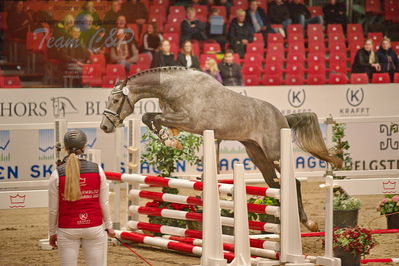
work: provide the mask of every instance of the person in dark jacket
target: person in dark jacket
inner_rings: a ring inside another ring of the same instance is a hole
[[[269,33],[273,33],[277,32],[271,27],[270,19],[262,8],[258,7],[258,1],[256,0],[250,0],[249,4],[249,8],[246,12],[246,20],[251,26],[254,33],[262,33],[265,47],[267,46],[267,34]]]
[[[310,24],[319,24],[323,25],[323,20],[322,16],[319,16],[311,17],[311,14],[307,7],[300,1],[302,0],[295,0],[289,4],[289,10],[291,19],[293,24],[301,24],[304,29],[306,29],[307,25]]]
[[[373,73],[381,71],[381,68],[379,63],[378,62],[378,58],[376,54],[374,53],[373,48],[373,43],[372,39],[367,39],[364,44],[364,48],[359,49],[355,57],[354,62],[352,66],[352,73],[367,73],[370,80],[372,77]]]
[[[158,32],[158,28],[156,22],[151,22],[153,23],[148,24],[147,30],[145,33],[143,37],[143,44],[141,50],[145,53],[149,53],[152,55],[159,49],[161,41],[163,40],[162,34]]]
[[[239,9],[236,11],[237,17],[233,19],[230,25],[229,33],[229,37],[230,45],[234,52],[239,54],[242,59],[245,54],[247,44],[253,42],[253,31],[250,25],[246,20],[246,14],[243,9]]]
[[[181,29],[180,44],[187,40],[206,40],[207,38],[205,30],[206,30],[206,24],[200,21],[196,18],[196,12],[194,8],[190,7],[186,9],[186,18],[185,20],[181,22]]]
[[[143,3],[139,2],[136,0],[132,0],[130,1],[126,1],[126,2],[122,4],[122,13],[126,18],[128,24],[141,24],[139,25],[145,24],[148,19],[148,13],[147,9]]]
[[[26,39],[27,32],[31,22],[31,19],[24,9],[24,1],[16,1],[12,6],[12,10],[11,8],[8,12],[7,19],[7,24],[9,29],[7,33],[9,33],[11,37],[21,39]]]
[[[391,81],[392,83],[394,79],[394,74],[395,72],[399,72],[399,61],[398,56],[395,51],[391,48],[391,42],[389,38],[384,38],[381,43],[381,45],[379,49],[376,54],[377,54],[378,61],[381,67],[381,72],[385,73],[389,73]]]
[[[337,0],[329,0],[329,1],[323,8],[323,12],[326,23],[327,24],[342,24],[344,31],[346,28],[347,19],[346,14],[346,4],[343,2],[337,2]]]
[[[174,55],[170,51],[170,44],[168,40],[163,40],[161,43],[159,51],[155,52],[154,56],[152,61],[151,68],[166,66],[175,66],[176,64],[174,60]]]
[[[103,22],[103,25],[106,30],[106,32],[110,32],[111,29],[115,26],[117,19],[121,14],[122,16],[121,9],[121,4],[119,0],[113,0],[111,5],[111,9],[105,14]]]
[[[229,50],[227,50],[224,56],[223,61],[219,64],[219,68],[221,76],[223,81],[223,85],[228,86],[242,86],[243,84],[243,80],[241,70],[241,66],[238,64],[234,63],[233,51]]]
[[[283,28],[286,29],[288,25],[292,23],[292,21],[290,17],[290,13],[287,4],[282,1],[284,0],[274,0],[274,1],[270,3],[268,11],[268,13],[271,19],[271,23],[274,24],[282,24]]]
[[[208,39],[214,40],[219,43],[219,44],[221,48],[222,52],[224,52],[226,41],[226,24],[222,16],[220,16],[220,10],[212,7],[211,12],[208,21],[206,30]],[[214,22],[215,18],[219,20],[219,22],[223,24],[222,28],[220,25],[216,25],[216,28]]]
[[[184,67],[199,69],[199,62],[198,57],[194,55],[192,49],[192,45],[191,41],[187,40],[183,43],[182,48],[182,50],[180,54],[178,56],[176,63],[179,66],[186,66]]]

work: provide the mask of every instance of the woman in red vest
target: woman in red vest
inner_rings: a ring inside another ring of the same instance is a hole
[[[49,242],[54,247],[58,246],[61,265],[77,265],[80,245],[82,245],[87,265],[93,266],[106,265],[107,239],[106,231],[110,237],[114,237],[115,233],[112,228],[112,223],[109,208],[109,204],[108,193],[109,189],[103,169],[98,165],[92,162],[85,160],[83,152],[87,141],[87,137],[83,131],[74,129],[67,132],[64,137],[64,142],[68,155],[63,162],[52,174],[49,181]]]

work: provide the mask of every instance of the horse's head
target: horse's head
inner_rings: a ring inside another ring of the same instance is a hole
[[[107,101],[106,108],[103,113],[102,121],[100,127],[105,133],[110,133],[114,131],[116,127],[117,127],[122,123],[124,119],[134,111],[134,103],[131,99],[129,95],[130,95],[130,91],[127,85],[127,80],[122,81],[117,81],[109,96]]]

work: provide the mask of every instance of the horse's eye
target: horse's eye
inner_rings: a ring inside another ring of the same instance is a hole
[[[114,104],[118,103],[119,100],[118,99],[114,99],[113,102]]]

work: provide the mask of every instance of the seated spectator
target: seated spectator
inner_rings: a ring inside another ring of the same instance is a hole
[[[310,24],[319,24],[323,25],[323,20],[322,16],[316,16],[312,18],[310,12],[306,6],[300,1],[302,0],[293,0],[289,5],[289,10],[291,19],[293,24],[301,24],[304,29],[306,29],[307,25]]]
[[[12,10],[11,8],[8,12],[7,19],[7,24],[9,28],[7,32],[12,38],[25,39],[31,22],[30,19],[29,15],[25,12],[24,7],[24,2],[22,1],[16,1],[12,6]]]
[[[210,39],[214,40],[219,43],[220,46],[223,52],[225,47],[226,41],[225,33],[226,25],[224,20],[222,16],[220,16],[220,10],[218,9],[212,8],[211,11],[208,21],[207,25],[207,29],[208,39]]]
[[[175,66],[176,64],[174,60],[174,55],[170,51],[170,44],[168,40],[163,40],[161,43],[159,51],[155,52],[153,58],[151,66],[151,68],[167,66]]]
[[[220,71],[219,70],[217,63],[214,59],[210,58],[208,58],[205,63],[203,71],[204,72],[210,75],[223,84],[223,82]]]
[[[139,25],[145,24],[148,19],[148,12],[144,4],[135,0],[129,0],[122,4],[122,13],[126,18],[128,24],[141,24]]]
[[[123,29],[125,32],[127,40],[128,39],[133,39],[134,36],[133,35],[138,33],[133,32],[132,29],[128,28],[127,26],[127,22],[125,16],[121,15],[119,15],[116,21],[116,25],[115,29],[112,29],[115,31],[114,34],[111,29],[111,35],[112,33],[115,35],[119,29]]]
[[[229,34],[230,45],[234,52],[238,53],[240,56],[240,58],[243,58],[245,54],[247,44],[253,42],[253,33],[252,29],[250,25],[246,20],[246,14],[244,10],[238,9],[236,12],[237,17],[233,19],[230,25]]]
[[[367,39],[364,44],[364,48],[359,49],[355,57],[354,62],[352,66],[352,73],[367,73],[370,80],[372,77],[373,73],[381,71],[381,67],[379,63],[378,62],[378,58],[374,51],[373,50],[373,43],[372,39]]]
[[[91,16],[93,25],[97,25],[96,26],[100,25],[100,20],[98,15],[94,6],[94,2],[92,1],[88,1],[84,3],[82,7],[82,12],[79,13],[76,18],[75,22],[77,27],[79,27],[81,32],[82,32],[86,29],[85,28],[84,22],[85,23],[84,19],[86,18],[86,15],[90,15]]]
[[[192,45],[191,41],[188,41],[188,40],[184,42],[182,46],[181,52],[178,56],[176,63],[179,66],[186,66],[184,67],[199,69],[199,62],[198,57],[194,55],[192,49]]]
[[[119,29],[118,32],[117,37],[117,41],[116,45],[111,47],[110,52],[110,62],[113,64],[120,64],[124,65],[126,72],[127,73],[128,73],[130,69],[130,65],[136,63],[138,59],[139,52],[134,41],[130,40],[130,41],[126,39],[126,35],[124,31],[125,30]]]
[[[398,56],[395,51],[391,48],[391,42],[389,38],[384,38],[381,43],[381,45],[379,49],[376,54],[377,54],[378,61],[381,67],[381,72],[385,73],[389,73],[391,81],[392,83],[394,79],[394,74],[395,72],[399,72],[399,61]]]
[[[63,21],[55,25],[53,29],[53,35],[55,39],[56,39],[60,37],[64,37],[64,39],[66,39],[70,37],[69,33],[71,29],[75,24],[75,20],[73,15],[69,14],[68,14],[64,17]]]
[[[282,24],[283,28],[286,29],[288,25],[292,23],[292,22],[287,4],[282,1],[284,0],[274,0],[274,1],[270,3],[268,11],[271,21],[272,24]]]
[[[329,0],[327,4],[323,7],[324,19],[325,17],[326,24],[342,24],[344,30],[346,30],[347,17],[346,16],[346,3],[344,2],[337,2],[337,0]]]
[[[89,63],[90,53],[85,47],[80,40],[80,29],[77,27],[72,27],[69,33],[71,37],[76,43],[80,43],[80,45],[72,45],[66,46],[61,49],[60,58],[62,62],[62,66],[66,73],[66,74],[70,76],[81,77],[81,74],[84,64]],[[74,78],[74,82],[73,86],[80,87],[82,82],[78,79]]]
[[[36,10],[32,15],[32,24],[30,29],[33,33],[36,29],[49,29],[53,26],[55,21],[51,13],[46,10]]]
[[[145,52],[150,53],[152,56],[156,50],[159,48],[160,44],[163,39],[162,35],[158,31],[158,27],[156,23],[153,22],[148,25],[147,30],[143,37],[143,42],[142,51]]]
[[[115,26],[117,19],[121,14],[121,4],[119,0],[113,0],[112,2],[111,9],[105,14],[103,22],[103,25],[106,30],[106,32],[110,32],[111,28]]]
[[[181,45],[184,41],[189,40],[206,40],[207,38],[205,31],[206,25],[205,23],[199,21],[196,17],[196,12],[194,8],[190,7],[186,9],[186,18],[181,24],[181,34],[180,39]]]
[[[238,64],[234,63],[234,60],[233,51],[229,50],[227,50],[224,56],[223,60],[219,65],[220,73],[223,81],[223,85],[228,86],[242,86],[243,84],[243,80],[241,70],[241,66]]]
[[[90,50],[91,52],[95,52],[96,49],[100,48],[102,42],[98,42],[96,37],[95,34],[97,33],[98,27],[94,26],[93,23],[94,22],[92,17],[90,14],[86,14],[83,18],[83,23],[80,28],[81,30],[81,37],[82,41],[86,48]],[[104,34],[104,33],[105,32],[101,33]]]
[[[275,33],[275,30],[271,27],[270,20],[270,19],[262,8],[258,7],[258,1],[256,0],[251,0],[249,3],[249,8],[246,12],[246,19],[249,25],[251,25],[252,29],[254,33],[262,33],[265,43],[264,42],[266,48],[267,45],[267,34],[270,33]]]

